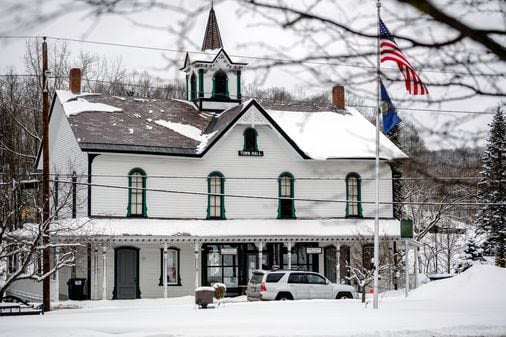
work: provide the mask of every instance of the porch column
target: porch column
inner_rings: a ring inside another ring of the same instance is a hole
[[[163,280],[164,294],[164,298],[167,298],[167,244],[166,241],[163,245]]]
[[[263,257],[263,242],[257,242],[255,244],[258,250],[258,265],[259,265],[258,269],[261,270],[263,269],[262,265]]]
[[[94,272],[93,280],[94,278],[93,286],[94,290],[93,292],[94,294],[93,299],[98,299],[98,270],[99,272],[98,265],[98,256],[99,256],[98,252],[98,248],[95,246],[93,252],[94,250],[93,259],[93,274]]]
[[[415,270],[414,279],[414,288],[417,288],[418,286],[418,249],[420,247],[416,246],[414,248],[414,272]]]
[[[59,269],[58,267],[55,271],[55,276],[54,281],[55,279],[54,286],[55,290],[54,295],[55,301],[59,302]],[[61,248],[57,247],[55,249],[55,264],[58,263],[60,256],[60,249]]]
[[[292,242],[289,241],[284,243],[287,248],[287,252],[288,266],[288,270],[291,270],[292,268],[292,256],[291,252],[292,246]]]
[[[336,283],[340,285],[341,281],[340,275],[341,277],[340,268],[341,270],[340,261],[340,243],[338,242],[334,243],[336,251],[335,253],[336,263]]]
[[[107,283],[107,276],[106,278],[107,273],[107,269],[106,265],[107,259],[107,246],[104,245],[102,248],[102,268],[103,274],[102,293],[102,300],[106,300],[107,298],[107,291],[106,287]]]
[[[199,259],[201,243],[200,242],[196,242],[192,244],[192,245],[194,249],[194,258],[195,278],[195,288],[198,288],[199,286]]]

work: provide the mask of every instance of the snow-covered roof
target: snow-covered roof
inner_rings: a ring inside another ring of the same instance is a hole
[[[374,219],[329,219],[293,220],[271,219],[243,219],[221,220],[178,220],[127,218],[91,218],[82,218],[77,220],[64,220],[68,221],[77,221],[76,227],[81,235],[94,236],[151,236],[205,238],[218,237],[256,237],[260,236],[283,237],[340,237],[373,236]],[[396,237],[400,236],[400,222],[395,219],[380,219],[380,236]],[[75,232],[68,232],[68,235],[75,235]]]
[[[375,127],[353,108],[348,108],[344,111],[336,110],[332,107],[318,107],[307,105],[262,105],[253,99],[217,114],[200,111],[194,104],[187,101],[172,99],[142,99],[130,97],[121,97],[98,94],[73,94],[67,91],[58,90],[56,94],[63,107],[73,132],[82,150],[87,151],[106,151],[201,156],[219,140],[240,118],[249,109],[255,108],[262,113],[296,150],[303,158],[318,160],[334,159],[375,158]],[[388,160],[406,158],[406,155],[381,133],[380,138],[380,158]]]
[[[347,108],[346,111],[291,111],[267,110],[268,113],[309,158],[320,160],[339,158],[374,158],[376,146],[375,140],[376,134],[375,127],[354,108]],[[380,133],[380,157],[388,160],[408,157],[382,133]]]

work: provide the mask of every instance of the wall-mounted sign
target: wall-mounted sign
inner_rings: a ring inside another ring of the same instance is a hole
[[[306,253],[309,254],[321,254],[322,252],[322,248],[320,247],[307,247],[306,249]]]
[[[237,255],[237,248],[221,248],[221,252],[220,250],[221,255]]]
[[[246,151],[240,150],[239,152],[238,150],[238,155],[241,156],[262,156],[264,155],[263,151]]]

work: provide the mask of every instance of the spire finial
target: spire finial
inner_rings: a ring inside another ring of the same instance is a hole
[[[214,0],[211,0],[211,10],[214,6]]]

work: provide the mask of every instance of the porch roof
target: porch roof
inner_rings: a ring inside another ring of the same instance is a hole
[[[221,238],[295,238],[308,237],[335,238],[372,237],[374,228],[374,219],[312,219],[308,220],[294,219],[243,219],[221,220],[191,220],[169,219],[123,218],[81,218],[72,220],[78,229],[59,234],[74,236],[99,237],[136,237],[169,238],[203,239],[210,238],[216,239]],[[381,237],[400,238],[400,222],[395,219],[380,219],[380,228],[379,233]],[[65,220],[68,225],[69,220]]]

